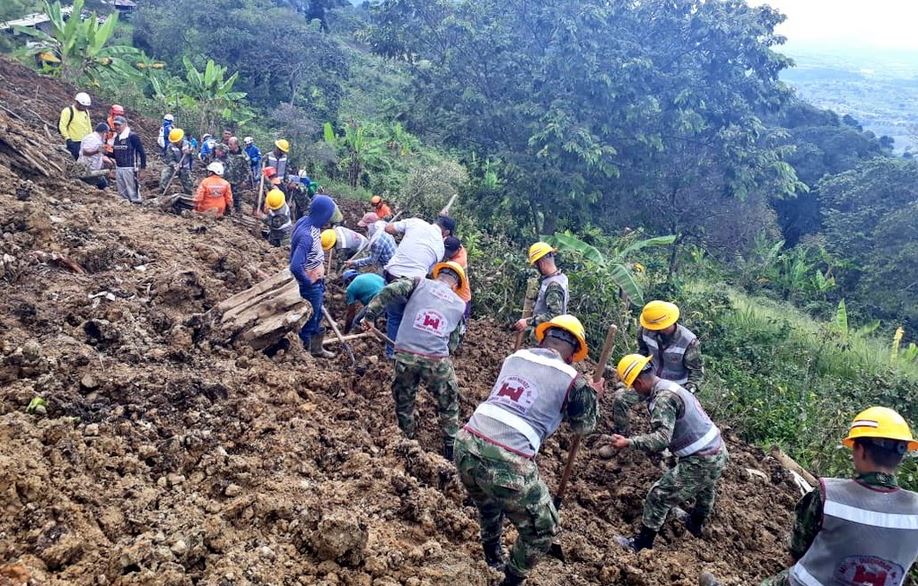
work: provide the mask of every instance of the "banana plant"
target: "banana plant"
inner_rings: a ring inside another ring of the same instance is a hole
[[[629,242],[626,238],[612,249],[608,257],[597,248],[585,242],[569,231],[556,233],[549,237],[545,237],[545,241],[562,251],[571,252],[581,257],[591,268],[603,272],[618,286],[621,291],[630,301],[639,305],[644,305],[643,289],[634,276],[634,265],[626,261],[632,254],[644,248],[668,246],[675,242],[676,235],[661,236]]]
[[[351,121],[344,125],[342,136],[336,134],[330,122],[325,122],[323,129],[325,142],[339,151],[340,158],[338,164],[341,169],[346,175],[348,183],[353,187],[357,187],[366,174],[376,171],[385,171],[391,169],[392,165],[387,144],[387,140],[376,127],[355,121]]]
[[[180,101],[189,110],[197,109],[199,113],[199,128],[202,132],[213,128],[220,119],[233,119],[241,123],[246,118],[250,118],[246,108],[241,101],[248,95],[244,92],[233,91],[233,87],[238,78],[238,71],[226,78],[227,68],[216,64],[212,59],[208,60],[203,71],[198,70],[187,56],[182,59],[186,70],[185,83]]]
[[[44,12],[48,17],[51,28],[50,33],[28,27],[16,26],[16,31],[35,39],[21,53],[33,56],[49,53],[59,60],[59,65],[52,68],[46,68],[46,72],[71,80],[76,80],[97,87],[108,84],[140,79],[141,73],[131,65],[143,59],[143,53],[134,47],[119,45],[108,45],[119,17],[113,12],[100,25],[96,13],[91,13],[86,19],[81,18],[85,0],[74,0],[70,15],[64,14],[59,0],[52,3],[44,0]]]

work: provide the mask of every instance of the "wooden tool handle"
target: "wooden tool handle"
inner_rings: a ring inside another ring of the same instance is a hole
[[[522,319],[527,319],[532,316],[535,301],[535,297],[538,290],[538,279],[530,278],[527,283],[527,287],[525,293],[522,314]],[[521,348],[524,338],[526,329],[524,328],[517,333],[514,349],[514,352]]]

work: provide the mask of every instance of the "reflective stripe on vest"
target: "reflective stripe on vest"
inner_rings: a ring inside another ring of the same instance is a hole
[[[646,329],[642,330],[642,340],[647,346],[651,354],[655,368],[655,374],[661,378],[681,384],[685,384],[688,380],[688,370],[684,364],[684,355],[687,349],[697,338],[695,334],[680,324],[676,329],[667,346],[661,350],[657,336]]]
[[[678,456],[683,457],[688,456],[699,451],[713,441],[718,436],[719,432],[718,428],[716,426],[712,426],[705,435],[684,448],[676,450],[673,453]]]
[[[562,288],[564,292],[564,302],[561,314],[566,313],[569,300],[568,281],[567,276],[562,273],[560,273],[547,277],[543,278],[533,310],[533,315],[540,315],[544,314],[549,310],[545,298],[545,294],[550,283],[558,283]]]
[[[820,488],[823,498],[823,513],[820,529],[806,553],[790,570],[791,583],[807,586],[837,584],[880,586],[899,586],[904,583],[910,567],[918,557],[918,494],[900,489],[881,491],[865,486],[854,480],[826,478],[820,480]]]
[[[424,278],[419,280],[405,307],[404,314],[395,339],[395,350],[424,356],[437,357],[449,357],[449,337],[462,320],[465,310],[465,302],[445,283]]]
[[[674,454],[680,457],[689,456],[699,452],[720,447],[722,443],[719,430],[706,413],[695,396],[675,382],[663,379],[659,379],[654,387],[651,400],[648,405],[649,410],[652,414],[659,391],[669,391],[677,395],[683,404],[683,414],[676,420],[669,446],[669,450]]]
[[[541,438],[534,428],[526,421],[522,418],[496,405],[486,402],[480,404],[476,409],[474,413],[494,419],[514,429],[524,435],[535,453],[539,451],[541,444]]]

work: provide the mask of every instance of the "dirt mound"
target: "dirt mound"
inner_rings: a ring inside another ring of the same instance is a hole
[[[270,356],[247,349],[221,346],[200,335],[200,314],[286,264],[286,252],[257,240],[233,221],[178,217],[128,203],[75,182],[12,171],[0,153],[0,332],[0,565],[0,577],[18,584],[228,584],[484,585],[497,579],[480,558],[475,511],[457,480],[452,465],[431,450],[439,446],[433,400],[421,393],[421,432],[418,441],[403,440],[395,424],[389,389],[391,369],[384,360],[366,360],[367,373],[356,376],[344,354],[329,362],[315,362],[291,334],[289,347]],[[732,457],[708,537],[696,541],[671,521],[652,553],[626,554],[612,543],[612,536],[637,525],[645,492],[660,473],[658,465],[637,453],[606,460],[598,457],[598,435],[588,440],[562,513],[563,542],[572,562],[545,561],[532,584],[694,584],[702,568],[724,577],[727,584],[747,584],[780,568],[795,494],[785,471],[760,451],[741,444],[727,432]],[[74,90],[0,59],[0,101],[17,116],[0,113],[0,139],[6,126],[46,143],[42,119],[51,124]],[[457,365],[465,418],[487,393],[512,340],[499,325],[480,318],[472,323]],[[547,442],[539,461],[546,482],[556,487],[571,438],[563,433]],[[381,356],[379,343],[362,340],[354,344],[357,355]],[[340,316],[341,292],[333,285],[330,305]],[[25,179],[34,181],[27,200],[16,199]],[[33,414],[26,407],[38,396],[48,402]],[[360,206],[345,205],[349,222],[357,220]]]

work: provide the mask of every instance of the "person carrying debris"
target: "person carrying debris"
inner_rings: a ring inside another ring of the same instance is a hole
[[[338,257],[345,259],[349,259],[360,249],[367,245],[368,239],[361,234],[342,226],[337,227],[322,231],[321,237],[323,250],[327,253],[334,248]]]
[[[93,128],[88,111],[91,105],[91,98],[86,92],[80,92],[75,95],[73,104],[66,107],[61,111],[58,126],[59,131],[65,142],[66,148],[71,154],[74,160],[79,159],[80,149],[80,143],[84,137],[92,132]]]
[[[381,220],[387,220],[391,218],[393,214],[389,205],[379,196],[375,195],[371,197],[371,203],[374,212]]]
[[[370,330],[385,308],[397,301],[404,301],[403,318],[395,336],[395,376],[392,387],[398,426],[407,438],[414,438],[416,434],[415,403],[419,384],[423,382],[437,401],[443,444],[443,456],[452,460],[454,443],[458,429],[459,403],[459,390],[450,355],[458,342],[459,327],[465,308],[465,303],[456,293],[465,283],[465,273],[457,263],[437,263],[432,269],[432,279],[425,276],[399,279],[385,286],[369,304],[364,318],[359,322],[366,330]]]
[[[697,538],[702,538],[702,530],[713,508],[715,497],[715,485],[727,463],[729,457],[719,430],[693,394],[675,382],[658,377],[650,356],[631,354],[622,358],[616,367],[619,378],[626,388],[633,387],[640,397],[648,402],[651,424],[651,433],[628,438],[618,434],[611,435],[611,446],[617,449],[635,448],[650,453],[657,453],[667,449],[677,458],[676,466],[666,471],[651,488],[645,500],[640,532],[635,537],[615,539],[620,545],[635,552],[652,547],[657,534],[662,527],[671,508],[694,498],[694,505],[685,524],[687,530]]]
[[[854,419],[842,444],[852,450],[855,479],[821,478],[818,486],[804,496],[796,506],[796,517],[789,550],[796,565],[762,582],[760,586],[801,586],[838,584],[891,586],[905,584],[911,566],[918,560],[918,493],[900,489],[896,477],[896,471],[908,451],[917,451],[918,447],[907,422],[894,410],[883,407],[871,407],[858,414]]]
[[[223,164],[218,161],[213,161],[206,167],[208,175],[199,185],[194,198],[194,211],[201,213],[214,213],[218,216],[228,215],[232,212],[233,200],[233,194],[230,184],[223,178],[224,170]]]
[[[346,297],[345,334],[350,331],[355,321],[362,320],[370,303],[386,285],[383,277],[375,273],[366,273],[360,274],[355,270],[351,269],[342,273],[342,280],[346,286]],[[363,307],[358,315],[357,308],[358,301]]]
[[[106,145],[105,137],[109,131],[109,125],[103,122],[96,125],[94,131],[85,136],[80,143],[80,155],[75,164],[75,175],[85,182],[95,186],[102,191],[108,184],[106,177],[108,170],[114,167],[114,161],[104,155]]]
[[[557,267],[555,261],[556,250],[545,242],[536,242],[529,248],[528,255],[529,264],[538,270],[542,278],[537,298],[533,307],[533,316],[529,318],[522,318],[515,323],[513,327],[514,331],[524,331],[528,326],[536,327],[543,323],[550,321],[553,317],[566,313],[569,300],[568,278]]]
[[[540,477],[535,459],[544,441],[556,431],[563,420],[567,420],[575,434],[586,435],[593,431],[597,423],[599,409],[597,395],[602,392],[604,381],[588,382],[571,364],[586,358],[588,351],[584,328],[576,316],[560,315],[537,326],[535,332],[538,347],[519,350],[505,359],[488,399],[479,405],[456,439],[455,464],[461,480],[475,503],[479,513],[480,533],[485,559],[489,566],[505,571],[504,585],[516,585],[524,583],[539,559],[547,553],[558,530],[559,516],[547,487]],[[517,529],[518,537],[506,562],[501,547],[502,525],[506,516]]]
[[[393,236],[399,234],[403,235],[401,242],[390,260],[384,267],[384,277],[387,283],[400,279],[413,279],[426,277],[434,265],[441,261],[444,253],[443,236],[440,227],[419,218],[412,218],[387,224],[383,231]],[[387,317],[387,336],[394,340],[400,325],[405,305],[404,299],[394,298],[386,309]],[[386,345],[386,356],[391,359],[395,354],[391,345]]]
[[[658,300],[647,303],[644,307],[639,318],[640,326],[637,335],[638,353],[645,356],[651,356],[656,375],[663,379],[674,381],[693,394],[697,393],[704,378],[703,362],[698,338],[691,330],[678,323],[681,311],[675,304]],[[613,421],[617,432],[627,435],[630,429],[630,409],[641,400],[638,394],[627,389],[620,389],[615,392],[612,409]]]
[[[116,134],[112,145],[116,168],[116,184],[120,196],[133,203],[141,203],[138,174],[146,168],[146,155],[140,137],[132,131],[124,117],[118,115],[114,120]]]
[[[323,315],[322,310],[325,292],[324,267],[324,254],[321,244],[320,229],[330,220],[335,208],[334,201],[329,196],[317,195],[311,203],[308,215],[297,222],[292,233],[289,269],[298,283],[301,297],[310,303],[313,311],[312,315],[299,332],[300,339],[314,357],[331,358],[335,355],[321,347],[326,328],[320,326]]]
[[[396,252],[397,246],[393,237],[385,231],[386,222],[380,220],[376,213],[370,212],[363,216],[357,225],[367,230],[367,236],[369,240],[369,256],[357,260],[352,259],[345,262],[345,266],[354,269],[359,269],[365,267],[374,266],[376,271],[380,272],[392,258]]]
[[[293,224],[291,218],[290,209],[286,202],[283,192],[276,188],[270,190],[265,197],[266,214],[262,221],[266,224],[268,230],[266,238],[272,246],[278,247],[289,239]]]
[[[259,148],[255,145],[254,140],[251,136],[244,137],[244,150],[249,162],[252,186],[254,187],[258,182],[258,175],[261,164],[261,153]]]
[[[234,209],[237,213],[241,211],[242,199],[241,195],[242,189],[242,185],[246,178],[249,172],[249,166],[247,157],[240,147],[238,139],[233,136],[228,139],[227,146],[228,150],[226,155],[225,172],[225,178],[231,185],[234,196]]]
[[[159,185],[160,191],[164,190],[176,174],[181,184],[183,193],[190,195],[194,190],[191,168],[193,153],[191,145],[185,139],[184,129],[172,128],[168,136],[168,146],[163,150],[164,165],[161,171]]]

